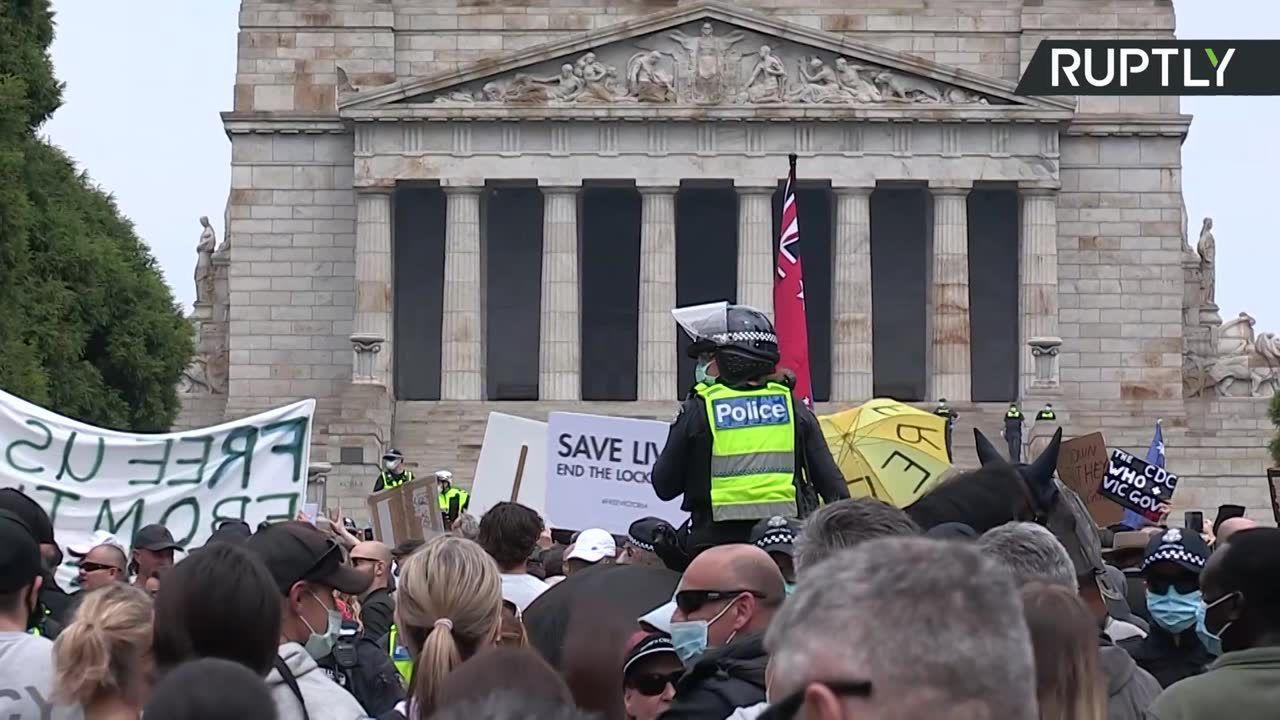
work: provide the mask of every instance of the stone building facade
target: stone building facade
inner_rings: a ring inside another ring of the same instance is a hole
[[[183,426],[210,423],[308,396],[319,401],[313,453],[328,501],[361,515],[381,448],[397,446],[420,471],[447,468],[469,483],[489,410],[543,419],[552,410],[669,418],[687,377],[670,308],[723,297],[771,310],[777,197],[790,152],[798,156],[807,293],[820,413],[886,394],[923,403],[944,396],[960,413],[959,464],[973,464],[971,426],[996,435],[1009,400],[1031,410],[1052,401],[1070,435],[1102,429],[1111,446],[1143,451],[1161,417],[1170,468],[1182,475],[1180,510],[1238,502],[1267,518],[1265,396],[1275,392],[1280,346],[1243,319],[1223,324],[1212,301],[1214,239],[1191,245],[1182,197],[1181,146],[1191,122],[1176,97],[1028,98],[1013,89],[1041,38],[1174,37],[1171,0],[870,0],[853,5],[835,0],[352,0],[285,2],[242,0],[234,107],[222,116],[233,150],[227,239],[212,258],[217,294],[200,308],[202,364],[218,377],[186,387]]]

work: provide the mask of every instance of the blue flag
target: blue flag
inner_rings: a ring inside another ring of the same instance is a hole
[[[1157,421],[1154,434],[1145,459],[1147,463],[1164,469],[1166,459],[1161,423]],[[1136,529],[1140,529],[1152,523],[1141,515],[1130,510],[1126,510],[1122,521],[1126,526]]]

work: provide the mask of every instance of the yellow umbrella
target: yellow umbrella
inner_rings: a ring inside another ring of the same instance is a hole
[[[899,507],[907,507],[931,490],[952,471],[945,443],[947,419],[890,399],[878,398],[852,409],[819,418],[828,446],[847,483],[852,497],[872,496]]]

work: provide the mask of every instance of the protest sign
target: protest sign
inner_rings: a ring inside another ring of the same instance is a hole
[[[301,508],[306,489],[314,400],[308,400],[214,427],[168,434],[134,434],[94,427],[52,412],[0,391],[0,487],[16,487],[42,505],[52,519],[60,546],[88,542],[96,529],[113,533],[127,546],[138,529],[153,522],[165,525],[184,548],[202,546],[221,519],[241,519],[253,527],[263,521],[293,519]]]
[[[1112,500],[1154,522],[1159,522],[1167,511],[1178,481],[1177,475],[1120,450],[1114,450],[1102,482],[1101,495]]]
[[[490,508],[500,502],[513,500],[533,509],[546,517],[547,495],[546,471],[547,423],[501,413],[490,412],[470,494],[470,513],[479,518]]]
[[[391,489],[381,491],[370,496],[367,502],[373,522],[375,538],[385,544],[392,547],[407,540],[421,540],[445,529],[437,501],[438,492],[434,477],[414,480]]]
[[[1104,527],[1121,522],[1125,509],[1100,493],[1103,479],[1107,475],[1108,459],[1107,448],[1102,434],[1096,432],[1091,434],[1069,440],[1061,444],[1057,467],[1058,477],[1084,501],[1096,525]]]
[[[602,528],[616,534],[625,534],[633,520],[649,516],[661,518],[678,527],[688,516],[680,508],[680,499],[665,502],[658,499],[651,485],[651,468],[665,444],[669,424],[656,421],[556,412],[549,415],[547,431],[546,474],[547,519],[550,526],[561,529]]]

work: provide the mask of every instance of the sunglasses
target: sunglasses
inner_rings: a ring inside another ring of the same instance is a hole
[[[782,720],[796,717],[803,705],[808,683],[799,690],[770,705],[762,714],[758,716],[757,720]],[[827,688],[838,697],[850,697],[869,698],[872,693],[872,683],[868,681],[851,681],[825,682],[818,683]]]
[[[87,573],[105,570],[114,570],[119,571],[122,569],[116,566],[92,562],[80,562],[79,567],[82,571]]]
[[[1168,593],[1170,588],[1181,594],[1188,594],[1194,592],[1199,589],[1199,583],[1197,578],[1193,577],[1186,577],[1175,580],[1171,580],[1165,577],[1147,577],[1146,582],[1148,587],[1151,592],[1156,594],[1163,595]]]
[[[675,671],[667,674],[655,673],[640,673],[628,678],[627,685],[634,689],[642,695],[652,697],[662,694],[669,685],[673,687],[683,675],[683,671]]]
[[[765,598],[764,594],[757,591],[746,589],[739,589],[735,590],[686,590],[677,592],[674,599],[677,606],[686,616],[696,612],[709,603],[725,600],[731,600],[742,594],[749,594],[757,598]]]

